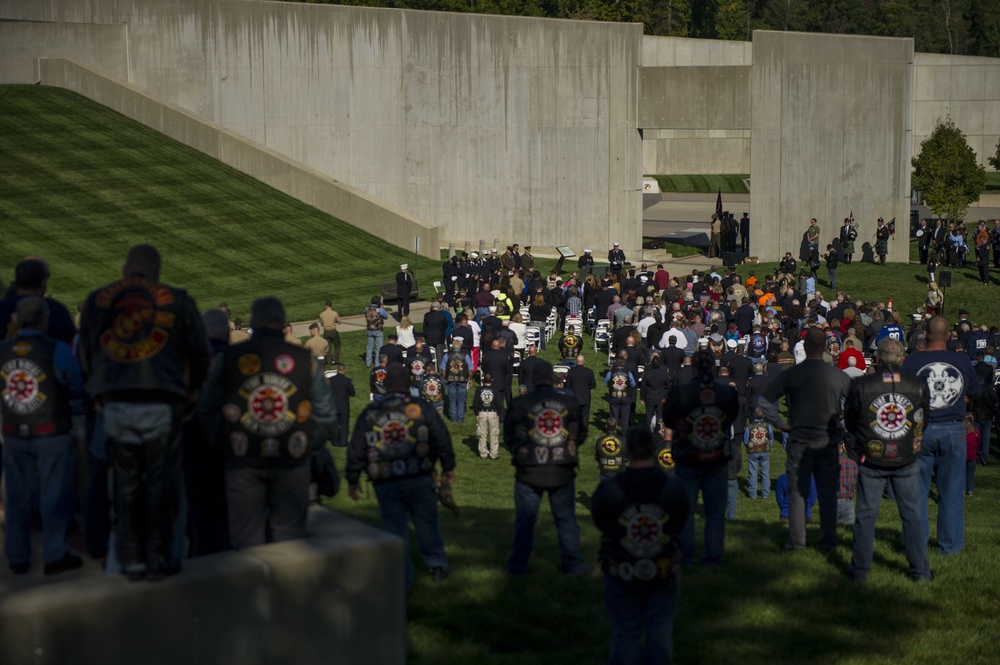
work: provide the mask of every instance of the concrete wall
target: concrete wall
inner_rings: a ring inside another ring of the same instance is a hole
[[[643,168],[645,173],[657,174],[674,173],[748,173],[750,163],[750,92],[751,66],[704,66],[642,67],[639,71],[639,93],[638,124],[643,130]]]
[[[181,0],[84,0],[80,2],[0,0],[0,16],[38,20],[127,22],[133,84],[426,221],[443,227],[441,241],[498,240],[543,246],[604,247],[617,240],[629,252],[641,243],[641,142],[635,127],[635,70],[640,58],[642,25],[535,19],[270,2]]]
[[[963,132],[982,165],[993,171],[987,159],[995,153],[1000,134],[1000,59],[916,53],[915,57],[913,106],[914,124],[912,151],[915,156],[919,154],[922,141],[929,137],[938,120],[949,116]]]
[[[913,43],[910,39],[841,36],[755,31],[752,84],[751,187],[751,217],[756,223],[751,238],[751,253],[769,261],[778,259],[784,251],[797,252],[810,217],[818,218],[822,231],[821,243],[829,243],[852,208],[861,225],[858,244],[872,237],[876,217],[895,218],[904,230],[908,223],[911,165],[911,118]],[[897,233],[890,245],[889,260],[908,261],[907,233]]]
[[[73,665],[268,665],[288,662],[303,665],[372,663],[403,665],[406,661],[406,602],[402,539],[324,509],[312,508],[308,521],[309,538],[186,560],[183,573],[158,583],[129,583],[121,576],[69,577],[28,586],[18,577],[18,588],[0,588],[0,661],[6,664]]]
[[[752,42],[748,42],[653,36],[644,36],[642,40],[642,66],[647,67],[731,66],[748,66],[752,64]]]
[[[30,84],[39,81],[37,58],[41,56],[62,57],[76,60],[108,75],[123,80],[128,80],[127,41],[127,27],[123,25],[102,25],[78,23],[48,23],[0,22],[0,80],[0,84]]]
[[[184,109],[152,96],[139,88],[102,75],[71,61],[57,58],[44,58],[39,61],[42,83],[70,89],[206,154],[273,187],[344,221],[401,247],[413,248],[414,237],[419,237],[421,254],[438,259],[439,228],[429,226],[405,212],[250,140],[235,132],[227,130]]]

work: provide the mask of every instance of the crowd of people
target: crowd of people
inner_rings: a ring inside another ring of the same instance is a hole
[[[930,580],[928,498],[933,481],[939,497],[935,544],[943,554],[957,554],[964,547],[964,499],[974,489],[974,466],[987,461],[992,424],[999,410],[993,381],[1000,330],[972,323],[963,309],[953,327],[930,302],[904,321],[889,305],[819,292],[814,275],[799,273],[789,253],[773,273],[742,279],[734,269],[670,276],[663,266],[631,268],[617,243],[608,252],[609,268],[600,276],[588,249],[568,277],[536,271],[529,247],[452,258],[443,265],[444,289],[417,329],[402,306],[396,334],[382,336],[388,313],[377,296],[364,311],[370,400],[351,428],[349,408],[356,389],[341,361],[340,315],[328,300],[304,343],[289,330],[282,301],[269,296],[253,302],[248,332],[222,306],[200,313],[185,291],[159,282],[160,255],[148,244],[130,249],[119,280],[94,290],[82,307],[77,326],[64,306],[45,296],[50,267],[38,257],[20,262],[0,315],[7,339],[0,347],[7,512],[6,553],[11,570],[21,575],[31,568],[31,515],[42,513],[44,573],[55,574],[81,567],[81,558],[66,545],[76,509],[76,440],[85,441],[89,482],[82,507],[86,552],[134,581],[155,581],[180,572],[183,558],[304,536],[311,482],[331,496],[339,483],[325,442],[346,447],[348,495],[358,500],[364,476],[372,482],[384,528],[405,538],[411,520],[421,558],[435,582],[449,577],[450,567],[438,520],[438,500],[447,505],[458,464],[447,422],[462,423],[470,409],[476,418],[479,457],[496,461],[506,449],[515,468],[513,540],[505,571],[513,577],[527,574],[540,502],[547,493],[558,536],[561,567],[571,577],[590,573],[576,517],[576,475],[581,456],[592,451],[601,474],[591,509],[602,538],[599,556],[613,628],[612,661],[637,662],[641,627],[646,626],[646,662],[668,662],[682,568],[724,564],[726,521],[735,515],[743,455],[748,458],[750,500],[770,496],[769,454],[773,444],[786,447],[786,468],[774,491],[788,519],[788,551],[807,547],[805,525],[814,501],[820,506],[819,549],[835,549],[837,523],[853,525],[851,579],[864,583],[871,569],[876,517],[884,485],[889,482],[903,521],[903,542],[913,580]],[[609,416],[591,440],[592,405],[601,384],[607,387]],[[598,377],[583,354],[585,334],[608,355],[608,369]],[[558,367],[538,356],[548,337],[558,346]],[[700,549],[694,518],[699,493],[705,509]],[[406,551],[406,583],[411,587],[417,574]]]

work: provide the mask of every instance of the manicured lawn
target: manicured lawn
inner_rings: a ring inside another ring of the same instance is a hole
[[[654,178],[658,181],[661,191],[667,192],[690,193],[715,193],[721,189],[723,193],[748,193],[743,181],[750,176],[746,174],[711,174],[709,175],[649,175],[643,176]]]
[[[165,255],[164,280],[188,288],[205,308],[226,300],[243,317],[254,297],[273,293],[285,299],[291,318],[310,318],[331,295],[342,314],[359,311],[381,281],[390,278],[409,255],[70,93],[41,87],[0,87],[0,276],[9,281],[14,263],[27,254],[43,255],[52,263],[51,292],[71,306],[94,287],[117,276],[127,247],[137,242],[154,242]],[[996,662],[993,646],[1000,637],[1000,573],[995,563],[998,542],[995,506],[1000,499],[997,456],[978,472],[976,495],[968,500],[965,553],[948,559],[930,556],[936,580],[917,586],[908,581],[893,504],[882,504],[875,561],[867,588],[857,588],[845,581],[851,535],[841,528],[839,553],[827,558],[814,551],[788,556],[781,549],[786,533],[774,503],[740,498],[736,521],[727,527],[726,566],[716,571],[693,570],[683,578],[675,641],[677,663],[927,664]],[[609,626],[602,604],[599,577],[569,580],[558,572],[558,549],[547,507],[541,510],[530,574],[525,579],[509,580],[502,571],[513,533],[513,472],[505,454],[499,462],[481,461],[474,452],[474,423],[470,412],[465,422],[449,426],[458,457],[456,498],[463,509],[460,518],[444,512],[440,518],[455,573],[438,588],[421,576],[409,600],[409,662],[416,664],[584,665],[606,662]],[[893,299],[895,310],[908,313],[924,301],[926,273],[919,265],[878,266],[860,263],[838,269],[838,286],[857,298]],[[994,323],[999,318],[995,288],[978,285],[971,269],[955,272],[955,286],[947,291],[947,313],[968,307],[974,320]],[[586,508],[598,480],[592,439],[585,443],[576,490],[585,555],[595,558],[599,538]],[[368,373],[362,361],[364,333],[345,333],[343,355],[359,393],[351,408],[355,417],[367,401]],[[328,502],[333,508],[377,524],[378,508],[370,488],[358,504],[341,495]],[[592,414],[594,425],[607,416],[604,388],[598,390]],[[783,471],[784,456],[779,445],[771,455],[772,480]],[[439,278],[439,263],[420,260],[417,273]],[[603,371],[605,361],[590,349],[584,352],[595,371]],[[759,277],[775,266],[771,264],[752,267]],[[542,354],[554,360],[555,344]],[[334,455],[343,469],[343,450]],[[809,540],[815,542],[815,516]],[[538,261],[544,271],[554,262]]]

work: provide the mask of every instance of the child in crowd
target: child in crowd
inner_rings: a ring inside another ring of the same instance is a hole
[[[979,455],[980,441],[980,433],[972,414],[967,414],[964,420],[964,426],[966,434],[966,487],[965,496],[972,496],[974,488],[974,477]]]

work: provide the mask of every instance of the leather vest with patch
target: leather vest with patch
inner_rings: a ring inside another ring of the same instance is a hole
[[[457,353],[453,351],[449,353],[447,359],[445,367],[445,380],[450,383],[453,382],[465,382],[469,381],[470,369],[466,359],[466,354],[462,352]]]
[[[519,466],[578,465],[577,435],[578,425],[575,401],[553,391],[543,396],[526,396],[519,399],[528,401],[518,404],[513,446],[515,453],[514,463]]]
[[[629,372],[623,368],[616,368],[611,371],[609,383],[609,397],[613,399],[627,399],[631,397],[633,389],[629,381]]]
[[[228,349],[224,355],[223,378],[225,397],[223,409],[224,441],[228,458],[251,466],[290,467],[308,463],[313,442],[312,406],[309,394],[312,378],[312,359],[309,350],[272,339],[256,338]]]
[[[56,345],[55,341],[43,335],[21,335],[0,344],[0,388],[2,395],[3,432],[11,436],[28,439],[52,436],[69,432],[71,428],[71,415],[66,387],[55,379],[53,360]]]
[[[364,433],[366,464],[365,468],[368,475],[374,482],[424,475],[431,473],[435,462],[430,456],[430,431],[427,423],[428,411],[435,408],[424,400],[393,392],[387,399],[366,409],[358,425]]]
[[[601,474],[607,476],[612,476],[616,475],[624,469],[626,464],[626,459],[623,452],[623,447],[621,438],[613,434],[608,434],[598,439],[596,444],[597,450],[597,460]]]

